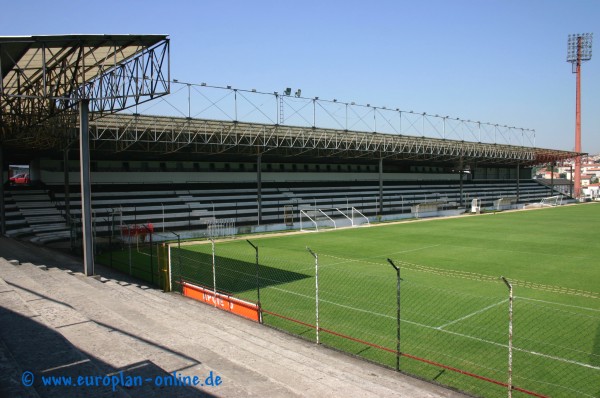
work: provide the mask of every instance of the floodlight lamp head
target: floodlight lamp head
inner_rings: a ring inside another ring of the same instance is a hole
[[[582,34],[569,34],[568,41],[567,62],[575,63],[579,63],[582,61],[587,61],[591,59],[592,55],[592,49],[593,33],[586,33]]]
[[[295,92],[295,96],[299,98],[300,96],[301,98],[301,89],[299,89]]]
[[[284,90],[284,94],[287,96],[291,95],[291,88],[287,87],[289,88],[287,88]]]

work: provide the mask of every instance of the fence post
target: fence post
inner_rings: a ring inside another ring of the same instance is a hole
[[[127,225],[128,241],[128,259],[129,271],[129,275],[132,275],[132,247],[131,249],[132,243],[131,244],[132,238],[132,232],[129,225]]]
[[[400,289],[400,268],[396,266],[392,260],[388,258],[387,260],[390,264],[396,271],[397,279],[396,297],[397,305],[397,327],[396,358],[396,370],[399,371],[400,369],[400,354],[401,356],[400,347]]]
[[[315,300],[316,311],[315,313],[316,321],[316,343],[320,345],[319,334],[319,294],[318,271],[318,255],[313,252],[309,247],[306,247],[307,251],[315,258]]]
[[[210,238],[212,249],[212,262],[213,280],[214,298],[213,296],[214,302],[214,306],[217,307],[217,297],[216,280],[216,276],[215,255],[215,244],[214,239]]]
[[[509,290],[509,327],[508,358],[508,398],[512,398],[512,374],[513,342],[513,288],[506,278],[502,276],[501,278],[507,286]]]
[[[246,239],[246,240],[255,250],[255,255],[256,273],[256,277],[257,299],[257,304],[259,312],[259,323],[263,324],[262,317],[262,310],[260,298],[260,287],[259,266],[259,254],[258,247],[253,244],[250,240]]]
[[[154,285],[154,281],[153,264],[154,257],[153,254],[153,243],[152,234],[149,230],[145,224],[144,227],[147,231],[149,236],[150,252],[150,262],[151,280],[151,284]]]
[[[169,232],[177,237],[177,249],[178,258],[177,267],[177,271],[175,274],[173,271],[171,252],[171,246],[172,245],[168,244],[168,262],[169,272],[168,270],[169,278],[168,284],[169,288],[169,291],[173,291],[173,279],[176,273],[180,287],[181,285],[181,258],[180,235],[172,231]]]
[[[112,244],[112,234],[108,236],[109,242],[109,259],[110,267],[113,268],[114,268],[113,263],[113,257],[112,253],[113,249]]]

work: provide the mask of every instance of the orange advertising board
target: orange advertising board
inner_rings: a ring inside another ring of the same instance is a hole
[[[182,282],[183,291],[183,295],[206,303],[221,309],[238,315],[254,321],[259,322],[260,318],[259,313],[259,309],[257,304],[235,298],[231,296],[217,292],[215,296],[215,291],[186,282]]]

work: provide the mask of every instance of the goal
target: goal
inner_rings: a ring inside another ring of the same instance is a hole
[[[477,198],[471,200],[471,213],[478,214],[480,214],[481,210],[481,200]]]
[[[559,195],[558,195],[556,196],[555,196],[544,198],[539,202],[529,204],[524,207],[526,209],[536,208],[549,207],[553,207],[557,206],[562,205],[562,201],[563,197]]]
[[[369,220],[364,214],[354,207],[352,207],[351,212],[351,216],[352,226],[356,226],[365,225],[370,226],[370,224]]]
[[[498,199],[493,202],[494,209],[497,211],[508,210],[510,210],[517,201],[517,197],[503,197]]]
[[[294,221],[293,212],[293,206],[291,205],[285,205],[284,208],[284,222],[286,226],[293,226]]]
[[[318,232],[320,228],[337,228],[336,222],[324,212],[321,209],[308,208],[304,209],[300,209],[300,231],[313,231]]]
[[[225,218],[221,219],[209,218],[203,220],[206,224],[206,236],[211,239],[218,238],[232,238],[236,235],[235,218]]]
[[[557,206],[562,204],[562,196],[558,195],[557,196],[547,197],[548,198],[543,198],[540,203],[541,207],[552,207]]]

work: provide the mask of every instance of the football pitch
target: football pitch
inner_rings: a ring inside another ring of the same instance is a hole
[[[411,374],[479,396],[506,397],[509,379],[515,396],[600,397],[600,245],[597,222],[600,218],[600,203],[544,209],[399,223],[312,233],[288,234],[247,238],[258,248],[258,252],[244,239],[216,242],[214,246],[214,274],[211,242],[171,247],[170,260],[173,289],[183,280],[205,286],[247,301],[260,302],[263,323],[316,342]],[[512,285],[512,340],[509,340],[510,290],[501,275]],[[399,296],[397,274],[388,259],[400,269]],[[509,375],[509,348],[512,344],[511,371]]]

